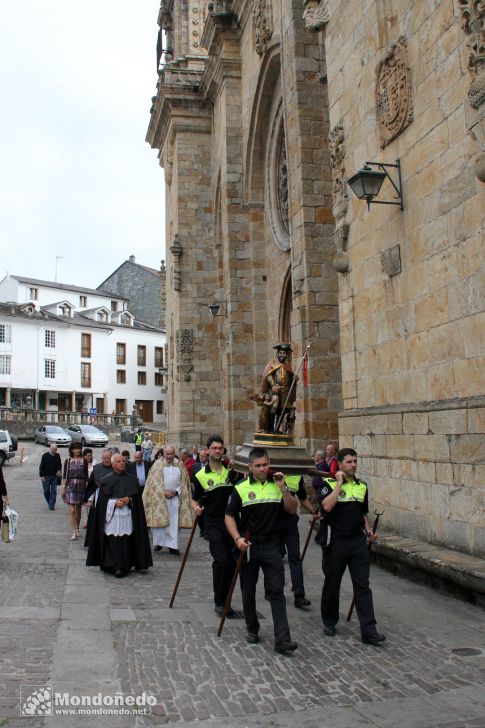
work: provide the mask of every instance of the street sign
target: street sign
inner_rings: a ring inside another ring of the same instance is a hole
[[[95,408],[90,408],[89,411],[89,415],[93,417],[95,417],[97,414],[97,409]]]

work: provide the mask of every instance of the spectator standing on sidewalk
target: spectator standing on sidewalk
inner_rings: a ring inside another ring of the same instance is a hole
[[[152,441],[148,432],[145,431],[143,440],[141,444],[141,448],[143,455],[143,460],[146,461],[151,462],[152,458],[152,453],[154,446]]]
[[[39,475],[41,479],[45,499],[50,510],[55,510],[58,480],[61,478],[62,466],[61,458],[57,451],[57,445],[53,443],[49,446],[49,450],[42,455],[39,467]]]

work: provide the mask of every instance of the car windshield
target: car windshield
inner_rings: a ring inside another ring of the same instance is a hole
[[[82,427],[82,431],[86,433],[103,434],[99,429],[93,426],[87,425]]]
[[[66,434],[64,430],[60,427],[52,426],[50,426],[45,428],[45,431],[49,433],[64,434]]]

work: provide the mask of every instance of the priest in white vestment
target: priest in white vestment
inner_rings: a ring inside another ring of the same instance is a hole
[[[149,472],[143,495],[143,501],[147,518],[148,527],[151,527],[154,550],[161,551],[163,547],[168,548],[169,552],[178,555],[178,527],[191,527],[192,523],[189,505],[190,491],[190,485],[185,466],[181,463],[175,460],[175,450],[173,446],[169,445],[164,448],[164,459],[155,461]]]

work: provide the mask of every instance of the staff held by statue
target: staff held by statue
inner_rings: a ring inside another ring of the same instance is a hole
[[[298,380],[298,375],[302,366],[304,366],[304,381],[305,387],[307,384],[306,377],[306,373],[308,365],[309,355],[311,344],[307,344],[304,354],[296,372],[293,378],[284,404],[278,419],[275,425],[274,429],[274,433],[278,432],[280,426],[284,416],[287,410],[288,404],[295,388],[296,384]]]

